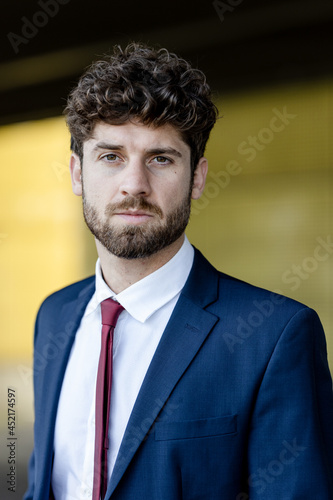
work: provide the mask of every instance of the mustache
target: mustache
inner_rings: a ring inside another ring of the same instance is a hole
[[[140,198],[128,197],[118,203],[110,203],[106,206],[105,211],[105,215],[110,216],[122,210],[140,210],[145,211],[163,218],[163,212],[159,206],[149,202],[145,199],[141,197]]]

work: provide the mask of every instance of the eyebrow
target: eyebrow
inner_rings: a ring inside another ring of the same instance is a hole
[[[169,147],[164,147],[166,148],[160,147],[162,148],[156,148],[150,149],[146,151],[147,153],[152,154],[158,155],[167,154],[175,156],[181,158],[182,156],[182,154],[177,150],[173,148]]]
[[[144,151],[148,154],[158,155],[167,154],[182,158],[182,154],[177,150],[171,147],[159,147],[150,149]],[[104,142],[99,142],[94,146],[93,150],[113,150],[117,151],[125,149],[124,148],[124,146],[116,144],[111,144]]]
[[[110,149],[115,150],[119,150],[123,149],[123,146],[119,145],[111,144],[103,142],[99,142],[94,146],[93,151],[101,149],[105,150]]]

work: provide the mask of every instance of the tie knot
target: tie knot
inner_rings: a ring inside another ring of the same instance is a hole
[[[110,326],[115,327],[119,316],[123,309],[124,309],[122,305],[110,298],[105,300],[101,303],[101,306],[102,324]]]

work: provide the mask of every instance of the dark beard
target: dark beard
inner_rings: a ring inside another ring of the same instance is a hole
[[[189,194],[185,197],[180,205],[163,220],[163,213],[159,207],[148,202],[143,198],[135,198],[131,197],[124,199],[120,204],[110,204],[106,206],[105,213],[106,217],[111,217],[113,213],[122,209],[145,210],[157,216],[159,223],[156,223],[156,216],[153,224],[144,226],[129,225],[123,228],[114,227],[108,222],[103,222],[100,220],[96,209],[87,202],[83,193],[83,208],[84,218],[87,225],[91,232],[107,250],[115,256],[127,259],[145,258],[150,256],[175,242],[184,232],[189,220],[191,204],[191,189]]]

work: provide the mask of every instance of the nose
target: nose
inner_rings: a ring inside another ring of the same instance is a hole
[[[151,191],[149,180],[149,174],[148,170],[146,166],[143,162],[138,159],[134,159],[129,161],[122,173],[122,178],[120,188],[121,193],[125,196],[129,195],[134,197],[141,196],[148,196]]]

